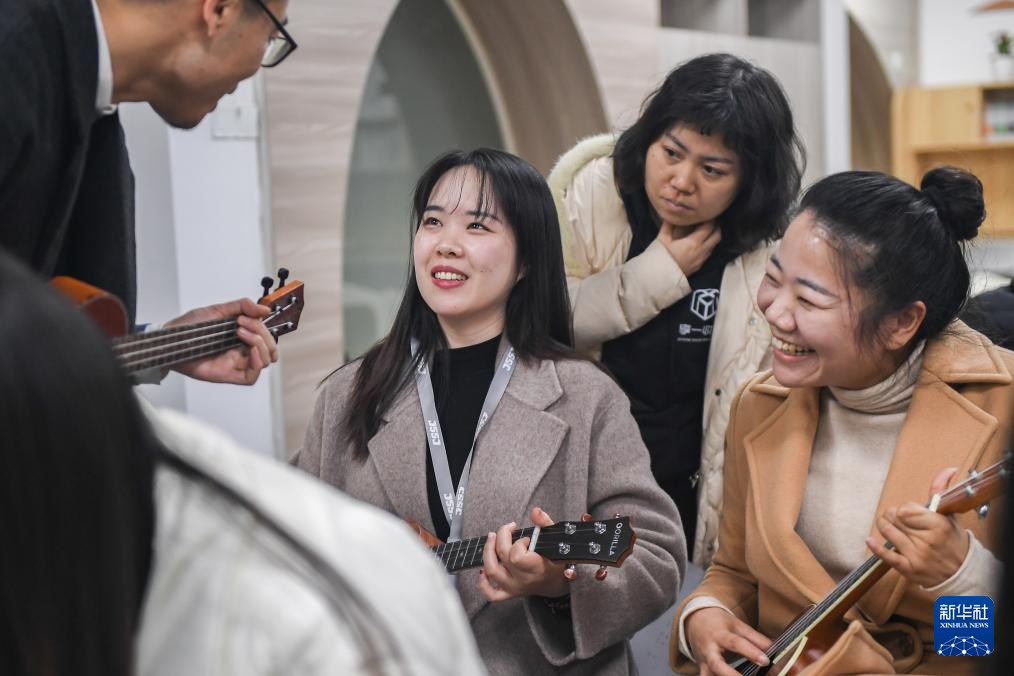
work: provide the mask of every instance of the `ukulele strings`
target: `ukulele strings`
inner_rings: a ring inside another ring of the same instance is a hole
[[[235,318],[226,320],[217,319],[180,326],[168,327],[142,333],[118,337],[111,340],[115,345],[144,344],[192,332],[223,329],[236,324]]]
[[[114,350],[122,361],[124,366],[129,368],[150,360],[156,360],[190,355],[195,352],[215,348],[228,348],[233,343],[242,343],[235,334],[237,325],[236,320],[196,328],[189,328],[173,333],[135,342],[128,342],[113,346]]]
[[[175,327],[167,327],[139,334],[131,334],[127,336],[117,337],[112,340],[114,346],[128,349],[134,346],[156,345],[170,338],[175,338],[189,334],[212,335],[216,332],[221,331],[235,330],[238,324],[236,318],[225,320],[217,319]],[[264,325],[277,318],[279,314],[293,307],[298,303],[294,300],[283,306],[277,307],[268,315],[261,320]]]
[[[197,358],[242,345],[242,341],[235,334],[238,324],[236,319],[214,320],[177,327],[170,327],[141,334],[135,334],[114,339],[113,349],[120,359],[124,368],[131,369],[147,368],[185,358]],[[261,321],[265,324],[277,318],[279,314],[297,304],[294,300],[283,307],[278,307]],[[284,326],[291,327],[291,321],[284,325],[267,327],[275,337]]]
[[[156,351],[152,354],[142,357],[129,359],[122,362],[122,367],[128,370],[147,368],[163,364],[179,361],[184,361],[218,353],[243,344],[233,333],[223,338],[213,341],[185,347],[175,347],[162,351]]]

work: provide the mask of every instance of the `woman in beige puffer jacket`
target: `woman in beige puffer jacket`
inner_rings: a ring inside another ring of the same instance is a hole
[[[559,212],[577,348],[603,361],[627,392],[651,457],[654,476],[679,506],[695,564],[708,565],[715,551],[722,498],[723,447],[731,400],[740,384],[770,360],[770,335],[754,299],[775,239],[779,236],[799,187],[804,156],[784,93],[771,74],[727,53],[695,58],[673,70],[646,102],[640,118],[617,139],[609,134],[586,139],[562,156],[548,177]]]

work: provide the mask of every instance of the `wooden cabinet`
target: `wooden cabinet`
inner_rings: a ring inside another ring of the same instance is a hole
[[[1014,82],[1003,85],[969,86],[942,88],[914,88],[895,90],[892,102],[892,162],[894,174],[916,186],[926,170],[942,164],[950,164],[970,170],[982,180],[988,215],[986,223],[980,234],[989,237],[1014,237],[1014,120],[1005,116],[1014,114]],[[1010,124],[997,122],[1010,119]]]

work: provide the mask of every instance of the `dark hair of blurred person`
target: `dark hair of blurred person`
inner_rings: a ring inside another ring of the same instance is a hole
[[[5,646],[0,650],[0,672],[7,674],[79,674],[83,676],[115,676],[132,673],[133,643],[150,562],[153,525],[152,481],[156,446],[127,384],[98,330],[83,316],[73,314],[64,300],[43,289],[38,281],[0,251],[0,421],[3,439],[0,457],[0,519],[4,532],[0,555],[0,635]]]

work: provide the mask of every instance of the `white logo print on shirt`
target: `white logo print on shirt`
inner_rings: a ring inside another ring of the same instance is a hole
[[[719,294],[719,289],[698,289],[693,292],[690,309],[693,314],[705,321],[710,320],[716,313],[717,305]]]

